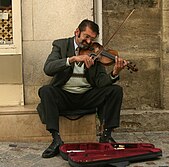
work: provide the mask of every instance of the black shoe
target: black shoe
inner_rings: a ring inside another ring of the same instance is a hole
[[[58,153],[59,155],[59,148],[61,144],[62,146],[63,142],[62,141],[60,142],[55,141],[57,140],[53,140],[53,141],[47,149],[42,153],[42,157],[45,158],[51,158],[57,155]]]
[[[102,135],[99,140],[100,143],[116,143],[116,141],[110,136],[104,136]]]

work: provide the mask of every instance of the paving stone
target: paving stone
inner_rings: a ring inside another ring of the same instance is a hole
[[[67,161],[63,160],[61,156],[57,156],[53,158],[47,159],[40,158],[43,151],[47,148],[50,143],[24,143],[0,142],[0,167],[69,167],[69,165]],[[115,132],[112,134],[116,141],[119,142],[140,142],[151,143],[155,145],[157,147],[162,149],[163,155],[160,159],[146,161],[134,163],[130,163],[129,167],[169,167],[169,131],[161,131],[159,132],[120,132]]]

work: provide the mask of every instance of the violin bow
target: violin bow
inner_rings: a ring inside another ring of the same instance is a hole
[[[109,45],[108,44],[115,35],[120,29],[122,26],[128,19],[133,13],[135,9],[133,9],[129,14],[123,21],[119,26],[117,29],[108,40],[105,44],[104,47],[105,49],[105,46]]]
[[[102,48],[98,53],[95,58],[94,61],[98,56],[105,48],[111,40],[120,29],[122,26],[128,19],[133,13],[135,11],[135,7],[123,21],[119,26],[117,29],[108,40]]]

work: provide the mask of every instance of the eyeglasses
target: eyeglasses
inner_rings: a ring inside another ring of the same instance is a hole
[[[91,37],[91,36],[87,34],[83,34],[83,37],[86,39],[91,39],[89,40],[94,41],[96,37]]]

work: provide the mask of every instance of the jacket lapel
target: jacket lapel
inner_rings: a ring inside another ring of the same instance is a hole
[[[67,52],[67,56],[70,57],[74,56],[75,54],[74,40],[74,37],[70,38],[68,38],[68,43],[67,50],[68,48]]]

